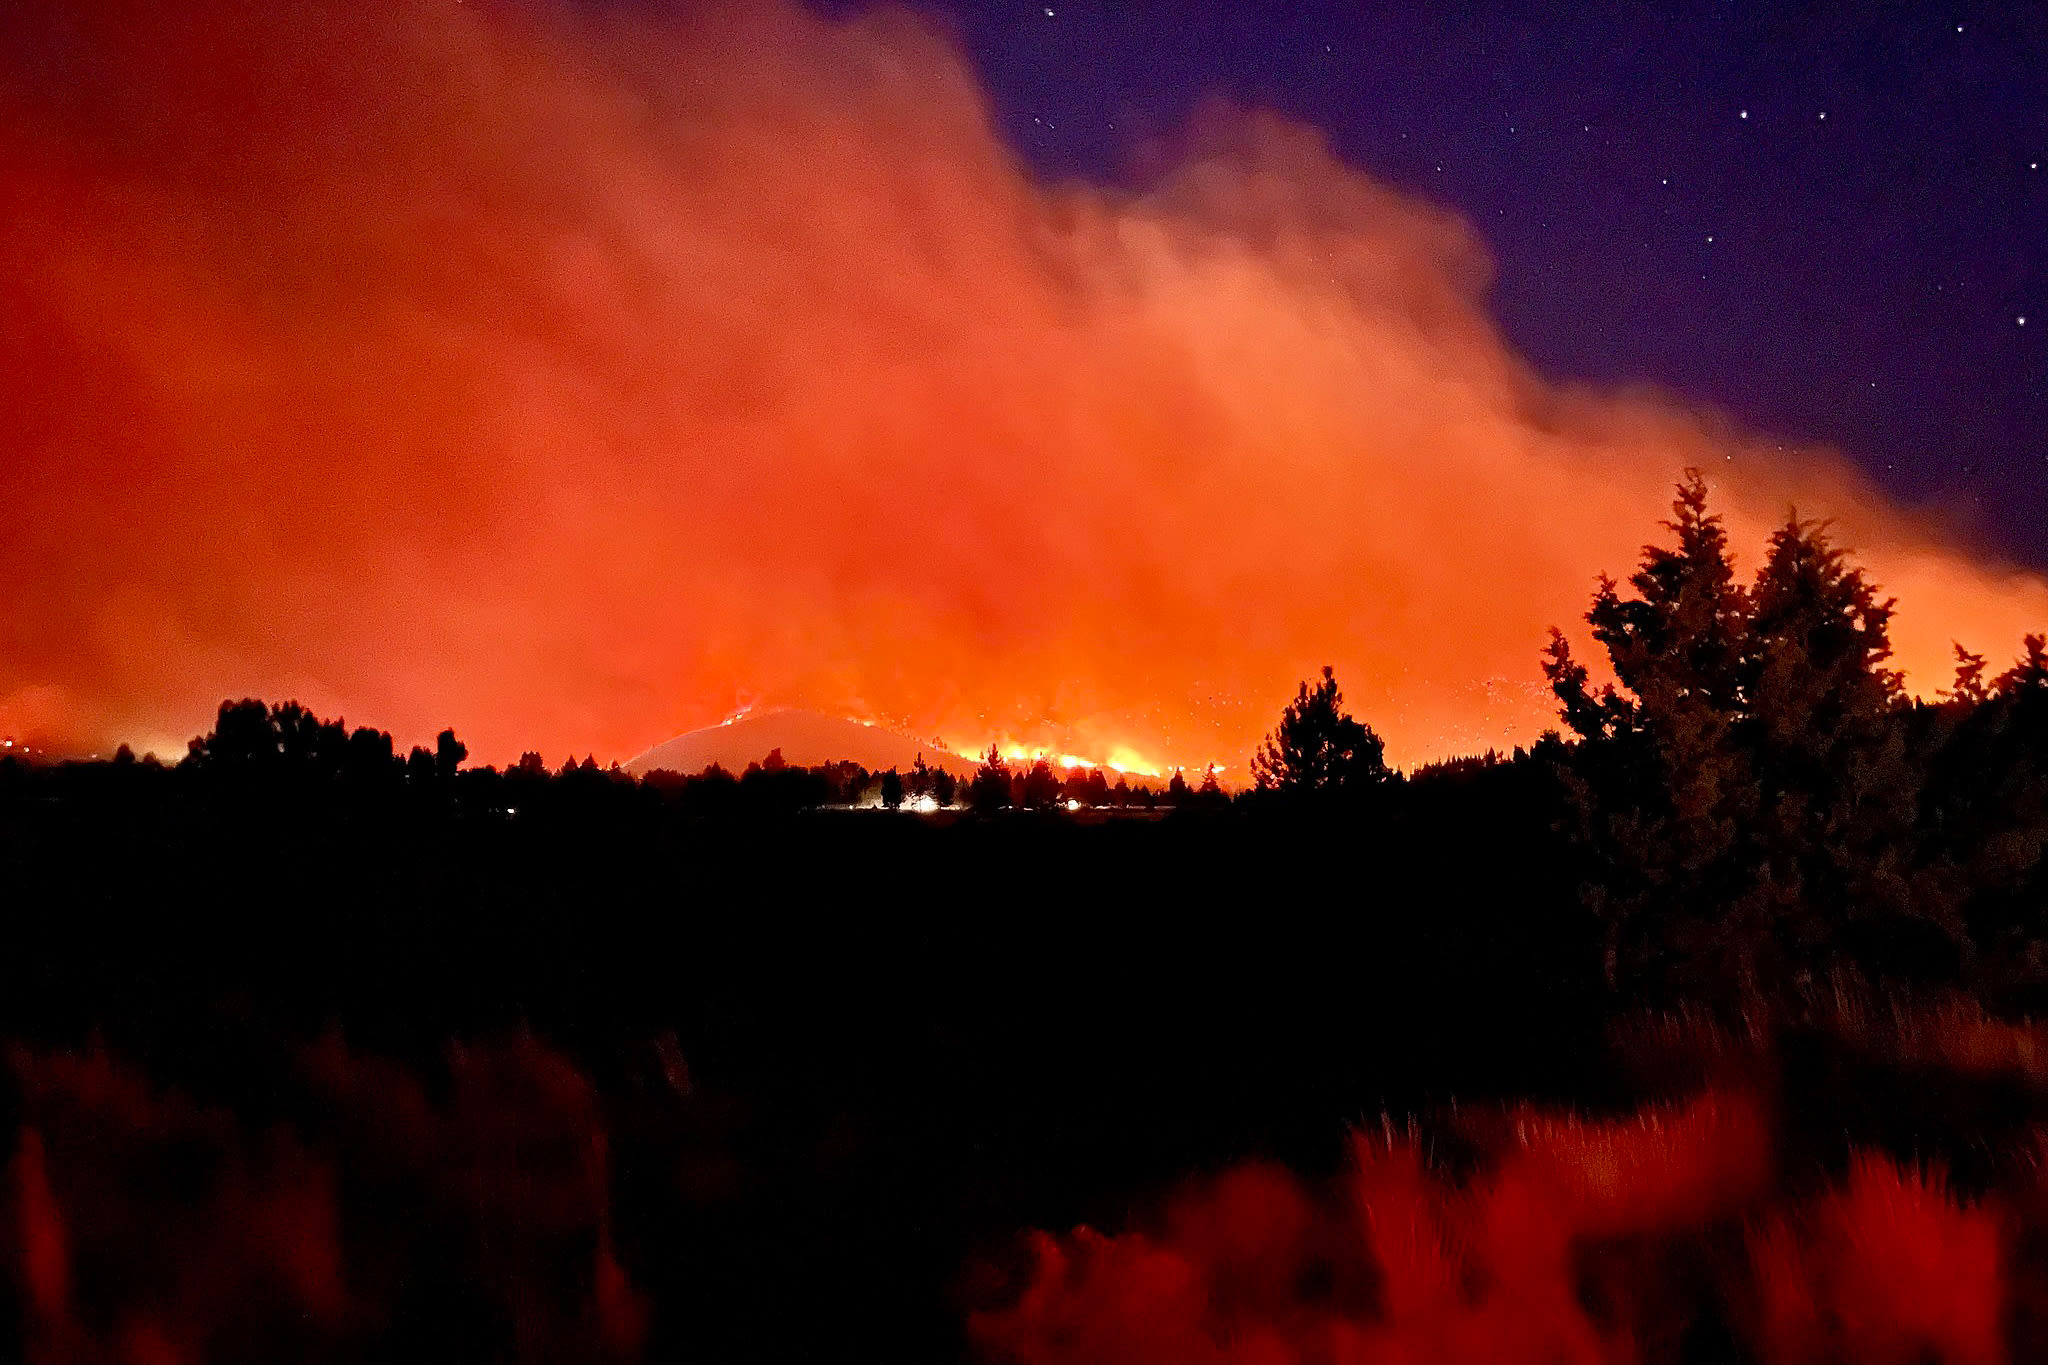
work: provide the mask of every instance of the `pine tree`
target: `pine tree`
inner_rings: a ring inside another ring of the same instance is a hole
[[[1301,682],[1295,700],[1285,709],[1278,727],[1268,735],[1251,764],[1258,789],[1290,796],[1352,794],[1383,783],[1392,775],[1384,761],[1384,743],[1371,729],[1342,710],[1342,696],[1330,666],[1323,667],[1320,683]]]
[[[1904,969],[1909,957],[1930,955],[1925,926],[1947,939],[1959,958],[1967,948],[1952,902],[1916,871],[1913,844],[1924,771],[1909,751],[1902,679],[1887,667],[1892,600],[1883,600],[1820,526],[1794,517],[1775,532],[1755,586],[1745,661],[1746,739],[1763,795],[1754,832],[1758,884],[1752,898],[1775,923],[1794,973],[1815,973],[1843,950],[1882,971]]]
[[[1940,940],[1960,954],[1963,938],[1949,899],[1915,864],[1918,771],[1911,756],[1900,679],[1887,667],[1890,607],[1819,526],[1791,517],[1773,536],[1752,587],[1737,586],[1724,527],[1708,508],[1704,478],[1689,470],[1673,504],[1673,546],[1646,546],[1629,594],[1603,579],[1587,618],[1617,681],[1597,690],[1556,631],[1544,666],[1566,724],[1581,740],[1560,762],[1576,833],[1591,862],[1585,897],[1606,928],[1609,981],[1655,998],[1703,996],[1727,1001],[1777,992],[1853,956],[1888,972]]]
[[[1736,584],[1723,521],[1708,511],[1708,490],[1700,471],[1688,470],[1673,502],[1673,546],[1647,545],[1625,598],[1614,581],[1603,576],[1587,618],[1618,682],[1594,691],[1561,632],[1554,631],[1545,669],[1567,725],[1584,740],[1564,772],[1579,835],[1595,862],[1585,895],[1607,932],[1605,969],[1611,982],[1661,991],[1666,967],[1676,966],[1681,987],[1698,989],[1700,976],[1754,977],[1754,967],[1741,959],[1752,935],[1726,921],[1727,905],[1739,889],[1725,884],[1742,824],[1754,813],[1755,787],[1745,756],[1731,744],[1731,730],[1740,712],[1741,651],[1748,615],[1747,596]],[[1735,962],[1724,961],[1713,940],[1722,932],[1733,939]],[[1669,963],[1673,938],[1687,942],[1686,961]]]
[[[1059,803],[1061,784],[1050,763],[1045,758],[1038,758],[1023,776],[1019,804],[1028,809],[1050,809]]]
[[[1987,686],[1981,682],[1985,659],[1958,648],[1958,681],[1943,704],[1922,722],[1934,730],[1921,805],[1925,862],[1942,878],[1969,937],[1981,985],[1997,993],[2024,991],[2039,1000],[2048,979],[2042,944],[2048,941],[2048,870],[2042,859],[2048,848],[2048,656],[2041,636],[2028,636],[2022,659]]]
[[[437,737],[435,755],[436,772],[443,781],[451,780],[468,756],[468,749],[456,736],[452,729],[444,729]],[[586,766],[595,768],[594,760],[586,757]]]
[[[1005,760],[997,747],[992,744],[971,782],[969,789],[969,801],[974,810],[983,813],[992,813],[1008,805],[1010,800],[1010,774]]]
[[[1991,695],[1983,677],[1988,663],[1984,655],[1971,652],[1959,642],[1952,644],[1956,660],[1955,679],[1952,687],[1945,695],[1945,699],[1966,709],[1973,708],[1987,701]]]

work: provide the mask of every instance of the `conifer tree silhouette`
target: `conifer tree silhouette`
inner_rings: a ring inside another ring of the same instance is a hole
[[[1301,682],[1295,700],[1286,707],[1278,727],[1269,734],[1251,763],[1255,782],[1260,790],[1294,796],[1355,792],[1384,783],[1392,774],[1384,760],[1384,745],[1377,733],[1342,710],[1342,695],[1330,666],[1324,666],[1319,683]]]

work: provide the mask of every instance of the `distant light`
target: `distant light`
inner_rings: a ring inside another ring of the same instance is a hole
[[[1071,812],[1079,810],[1081,803],[1076,799],[1069,799],[1066,803],[1066,809]]]

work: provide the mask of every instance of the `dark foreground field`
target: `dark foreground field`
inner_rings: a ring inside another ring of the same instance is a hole
[[[42,1361],[1015,1359],[1032,1362],[1186,1361],[1999,1359],[2028,1340],[2034,1035],[1958,1014],[1918,1032],[1847,1009],[1763,1036],[1637,1027],[1618,1045],[1571,869],[1527,768],[1503,768],[1326,821],[1216,811],[1086,824],[1025,812],[984,819],[833,812],[707,820],[629,796],[550,801],[510,815],[444,802],[352,802],[277,791],[192,795],[176,775],[101,767],[7,788],[0,1016],[6,1037],[6,1336]],[[1925,1305],[1926,1323],[1856,1316],[1866,1290]]]

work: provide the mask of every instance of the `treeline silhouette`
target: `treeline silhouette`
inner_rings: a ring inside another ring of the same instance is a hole
[[[221,704],[214,730],[191,741],[186,757],[174,766],[184,799],[215,800],[265,789],[295,799],[355,804],[397,800],[415,810],[436,804],[469,814],[515,816],[521,807],[619,799],[620,789],[636,789],[644,799],[693,816],[784,815],[827,807],[977,811],[1073,809],[1151,811],[1182,804],[1222,805],[1223,790],[1213,766],[1193,786],[1179,770],[1162,781],[1084,764],[1057,767],[1047,757],[1014,761],[992,746],[969,780],[918,757],[909,770],[872,770],[849,760],[804,767],[787,763],[778,747],[736,775],[716,763],[694,774],[658,768],[635,778],[615,762],[603,768],[591,757],[566,759],[553,769],[538,752],[528,751],[509,767],[463,766],[469,751],[452,730],[443,730],[432,749],[417,745],[403,755],[388,732],[319,718],[297,703],[245,699]],[[41,774],[43,792],[61,799],[86,765],[66,764]],[[138,761],[124,745],[112,763],[133,782],[133,768],[161,774],[167,767],[154,756]],[[0,769],[18,782],[33,769],[17,760],[0,759]]]
[[[1563,728],[1530,748],[1395,771],[1328,671],[1301,685],[1256,758],[1250,792],[1177,772],[1164,784],[987,755],[974,775],[784,764],[638,778],[589,760],[474,766],[453,732],[403,754],[389,735],[255,700],[229,702],[181,763],[0,764],[0,1034],[13,1044],[0,1095],[8,1162],[6,1334],[40,1360],[794,1359],[828,1353],[953,1360],[998,1348],[1051,1360],[1037,1328],[991,1338],[989,1285],[1028,1285],[1012,1239],[1021,1227],[1113,1226],[1189,1173],[1264,1158],[1319,1179],[1352,1160],[1347,1130],[1380,1117],[1532,1102],[1609,1111],[1661,1095],[1607,1046],[1616,1023],[1648,1005],[1714,1028],[1767,1031],[1773,1129],[1825,1180],[1861,1149],[1973,1159],[2018,1136],[2040,1106],[1994,1077],[1933,1113],[1910,1103],[1931,1064],[1879,1057],[1851,1088],[1829,1085],[1843,1000],[1967,999],[1991,1021],[2039,1001],[2048,964],[2042,853],[2048,830],[2048,662],[2037,639],[2007,668],[1964,654],[1946,697],[1912,700],[1886,666],[1888,606],[1820,527],[1789,519],[1745,585],[1696,475],[1680,486],[1669,533],[1625,583],[1603,584],[1588,618],[1617,686],[1598,686],[1561,635],[1546,658]],[[185,1220],[185,1243],[144,1232]]]

